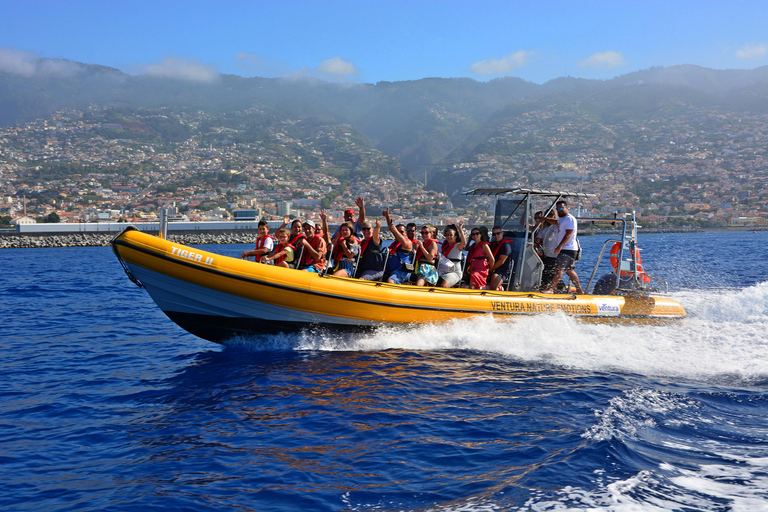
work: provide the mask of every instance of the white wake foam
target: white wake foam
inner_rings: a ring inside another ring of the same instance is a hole
[[[718,292],[685,292],[673,296],[685,306],[690,316],[680,322],[663,325],[600,325],[585,323],[561,314],[524,317],[508,320],[486,317],[415,327],[383,327],[371,333],[345,336],[304,334],[297,342],[294,337],[292,348],[300,350],[360,350],[367,351],[391,349],[426,350],[463,349],[489,352],[523,362],[540,362],[559,366],[589,370],[630,372],[646,375],[677,377],[708,380],[719,379],[758,382],[768,378],[768,282],[744,289]]]

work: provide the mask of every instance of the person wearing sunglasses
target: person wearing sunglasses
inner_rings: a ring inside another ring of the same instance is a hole
[[[388,208],[382,212],[389,230],[393,235],[395,239],[393,243],[389,246],[389,255],[383,277],[383,281],[394,284],[400,284],[407,283],[410,279],[413,269],[413,243],[407,235],[407,229],[400,224],[395,226],[391,218]],[[415,227],[414,223],[410,223],[409,226],[413,225]]]
[[[381,279],[384,273],[384,266],[386,251],[382,245],[382,241],[380,237],[381,221],[376,217],[374,227],[368,220],[362,224],[363,240],[361,243],[360,256],[356,274],[361,280],[368,280],[377,281]]]
[[[487,284],[489,269],[492,268],[495,262],[488,240],[487,229],[483,227],[475,227],[470,231],[471,244],[468,250],[467,261],[467,265],[469,269],[470,288],[475,289],[483,289],[487,288]]]
[[[446,288],[452,287],[458,284],[461,280],[462,276],[461,259],[463,250],[467,242],[463,229],[463,220],[457,226],[453,224],[449,225],[444,228],[444,235],[445,239],[442,243],[441,248],[441,260],[438,266],[438,274],[440,278],[439,286]]]
[[[494,258],[494,263],[489,272],[488,289],[493,290],[499,290],[504,282],[508,281],[512,270],[513,259],[512,257],[514,240],[509,240],[504,238],[504,233],[501,227],[497,225],[492,227],[492,238],[490,244],[490,248]]]
[[[576,255],[578,248],[577,238],[578,224],[574,216],[570,215],[565,200],[557,201],[555,210],[558,217],[558,244],[553,251],[556,255],[553,278],[548,287],[543,290],[543,293],[551,294],[559,282],[564,271],[576,288],[576,294],[584,294],[577,274],[574,269]]]
[[[437,283],[438,277],[436,265],[437,264],[438,242],[434,237],[436,233],[436,226],[429,224],[424,224],[421,229],[422,240],[416,240],[414,244],[416,252],[415,259],[417,264],[416,271],[416,286],[423,286],[427,284],[434,286]]]

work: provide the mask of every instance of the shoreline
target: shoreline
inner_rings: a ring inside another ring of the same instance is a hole
[[[73,234],[8,234],[0,235],[0,249],[43,248],[80,247],[89,247],[110,246],[112,240],[120,233],[77,233]],[[169,234],[167,240],[186,245],[225,244],[253,243],[259,233],[238,231],[239,232],[223,232],[219,233],[205,232],[199,232],[188,234]]]
[[[111,242],[119,233],[89,233],[60,234],[46,233],[33,234],[25,233],[0,233],[0,249],[80,247],[90,247],[109,246]],[[243,230],[236,231],[178,233],[168,234],[168,240],[185,245],[228,244],[242,244],[253,243],[258,235],[257,231]],[[758,232],[768,231],[766,227],[736,228],[701,228],[685,230],[681,229],[674,230],[656,229],[643,230],[642,234],[660,234],[678,233],[682,234],[710,232],[714,233],[733,232]],[[580,236],[594,236],[598,233],[585,230]],[[381,238],[388,238],[384,233]]]

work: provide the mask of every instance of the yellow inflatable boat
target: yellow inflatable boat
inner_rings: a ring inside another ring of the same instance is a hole
[[[277,267],[220,255],[176,243],[128,227],[112,241],[113,250],[132,281],[144,288],[166,315],[184,329],[202,338],[218,342],[234,336],[297,331],[315,328],[343,330],[375,327],[384,324],[413,324],[436,323],[482,315],[507,319],[522,315],[536,315],[559,312],[586,320],[603,321],[662,321],[682,318],[687,313],[679,303],[658,293],[640,288],[630,289],[616,281],[616,290],[602,295],[544,295],[531,290],[537,283],[526,275],[541,278],[541,268],[536,266],[536,256],[531,247],[521,243],[521,252],[515,256],[521,270],[507,287],[515,291],[494,291],[410,286],[358,280]]]

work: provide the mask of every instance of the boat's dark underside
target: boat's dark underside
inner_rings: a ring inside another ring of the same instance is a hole
[[[238,318],[163,311],[169,318],[183,329],[194,335],[212,342],[222,343],[232,338],[262,335],[298,333],[304,331],[321,332],[361,332],[370,331],[373,327],[368,326],[337,324],[323,324],[300,322],[291,322],[246,318]]]

